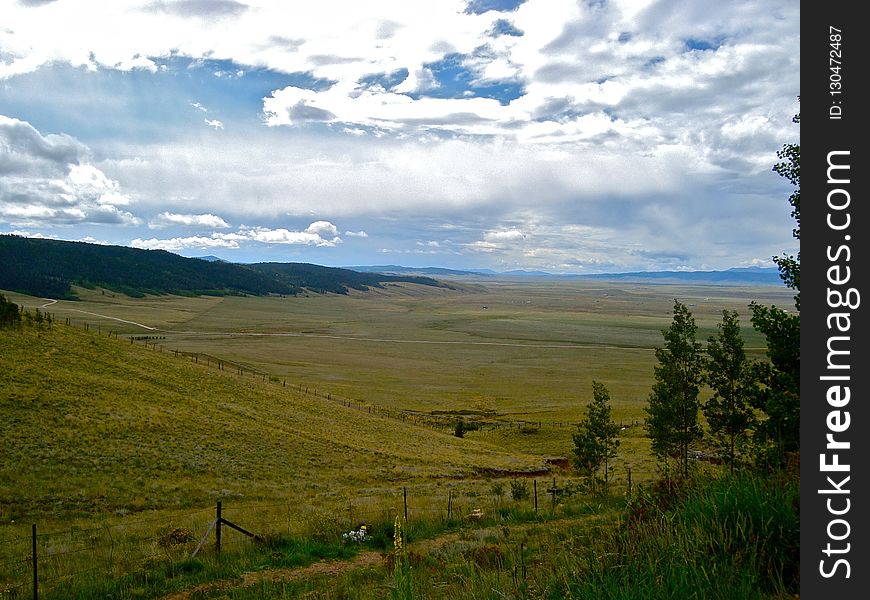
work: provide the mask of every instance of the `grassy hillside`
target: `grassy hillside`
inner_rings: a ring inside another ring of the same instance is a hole
[[[373,415],[320,398],[304,396],[272,381],[240,377],[118,339],[56,324],[51,331],[28,328],[0,333],[0,413],[0,456],[0,523],[40,516],[98,512],[126,513],[145,509],[208,506],[217,498],[232,498],[239,502],[277,498],[302,502],[349,492],[365,494],[387,486],[500,470],[539,469],[541,459],[526,455],[510,455],[480,441],[464,439]]]
[[[444,285],[430,278],[357,273],[353,271],[298,263],[246,265],[186,258],[161,250],[143,250],[131,248],[55,240],[25,238],[0,234],[0,288],[42,297],[70,299],[76,297],[71,288],[73,284],[89,288],[101,287],[136,297],[152,294],[220,295],[233,294],[263,295],[268,294],[295,295],[306,289],[318,292],[347,293],[348,288],[365,290],[369,287],[378,287],[385,281],[405,281],[434,286]]]

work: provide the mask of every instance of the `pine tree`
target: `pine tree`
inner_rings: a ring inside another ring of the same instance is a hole
[[[685,305],[675,300],[673,320],[671,326],[662,331],[665,342],[664,348],[656,348],[656,357],[660,363],[654,369],[655,380],[646,411],[647,415],[646,426],[652,441],[652,451],[666,463],[669,457],[677,456],[680,460],[684,477],[688,476],[689,444],[701,438],[702,432],[697,418],[700,405],[698,397],[702,374],[701,347],[695,338],[697,329],[693,316]]]
[[[587,414],[578,426],[578,432],[572,435],[574,442],[575,466],[591,481],[595,481],[595,475],[603,463],[604,466],[604,489],[607,489],[609,470],[609,460],[615,457],[620,442],[617,438],[619,427],[612,419],[609,393],[605,385],[593,380],[593,399],[587,407]]]
[[[757,379],[763,384],[754,401],[754,407],[763,411],[767,418],[757,424],[757,436],[760,442],[766,446],[764,460],[767,465],[780,466],[786,459],[787,453],[800,451],[800,253],[795,256],[785,255],[773,258],[779,269],[781,278],[789,288],[796,290],[794,298],[796,313],[786,311],[775,306],[765,306],[754,302],[749,305],[753,315],[751,321],[754,328],[766,337],[769,362],[756,364]],[[800,210],[800,144],[785,144],[777,154],[784,161],[774,165],[773,171],[785,178],[795,187],[788,200],[792,208],[791,216],[795,219],[794,238],[800,240],[801,219]],[[800,123],[800,113],[792,118],[795,123]]]
[[[713,390],[713,397],[704,405],[704,412],[712,434],[727,451],[727,461],[733,473],[737,454],[737,444],[747,438],[748,431],[754,422],[754,416],[750,403],[750,399],[757,395],[757,386],[751,362],[746,357],[743,341],[740,335],[739,319],[736,312],[723,310],[723,319],[719,326],[718,336],[711,336],[708,341],[704,380]]]
[[[4,295],[0,294],[0,327],[15,327],[21,324],[21,316],[18,305],[8,300]]]

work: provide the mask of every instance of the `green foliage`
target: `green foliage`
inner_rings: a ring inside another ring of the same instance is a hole
[[[754,399],[753,406],[763,411],[767,418],[758,424],[759,438],[763,450],[767,455],[765,462],[775,465],[784,462],[786,452],[798,451],[800,446],[800,315],[786,312],[774,306],[767,307],[753,302],[750,306],[753,314],[751,321],[754,327],[766,336],[769,362],[756,364],[756,376],[762,384]]]
[[[393,574],[393,584],[391,587],[391,597],[396,600],[412,600],[414,596],[411,571],[411,567],[405,531],[407,526],[403,518],[396,516],[394,526]]]
[[[375,273],[364,273],[346,269],[327,267],[304,263],[256,263],[248,266],[252,269],[264,274],[277,281],[281,281],[300,289],[304,288],[319,293],[328,293],[347,294],[348,288],[364,291],[370,288],[382,288],[382,282],[407,282],[430,286],[452,288],[448,285],[428,277],[399,275],[387,275]]]
[[[659,363],[654,370],[655,381],[646,410],[647,415],[646,426],[652,441],[652,451],[662,460],[675,456],[680,459],[684,477],[688,477],[688,451],[691,443],[701,438],[702,431],[698,422],[699,401],[698,397],[702,374],[701,347],[695,338],[697,329],[693,316],[685,305],[675,300],[672,325],[662,332],[665,342],[664,348],[657,348],[655,353]]]
[[[21,320],[21,316],[18,305],[8,300],[4,295],[0,294],[0,328],[14,327],[20,325]]]
[[[528,499],[530,496],[529,486],[527,481],[518,479],[515,479],[510,482],[511,494],[511,498],[515,501],[520,501]]]
[[[613,420],[611,415],[610,396],[605,385],[593,380],[593,399],[587,406],[587,412],[578,427],[578,432],[573,434],[575,462],[576,467],[589,479],[593,480],[600,467],[604,464],[604,480],[606,489],[608,477],[608,463],[610,459],[615,458],[620,442],[617,438],[619,427]]]
[[[146,294],[217,295],[263,295],[270,294],[295,295],[306,289],[318,292],[347,293],[348,288],[364,290],[370,287],[381,287],[381,282],[410,282],[432,286],[445,286],[432,278],[375,274],[296,263],[268,263],[245,265],[183,257],[161,250],[145,250],[123,247],[54,240],[26,238],[3,234],[0,239],[0,288],[43,297],[73,299],[72,284],[91,289],[101,286],[133,297],[142,297]]]
[[[500,482],[496,482],[492,484],[490,490],[491,494],[495,496],[499,502],[504,495],[504,484]]]
[[[706,353],[704,380],[713,390],[713,396],[704,405],[704,413],[712,434],[726,452],[727,462],[733,472],[737,459],[738,446],[747,439],[749,430],[755,420],[750,402],[758,393],[755,371],[746,356],[740,332],[739,320],[736,312],[723,309],[723,319],[719,326],[718,336],[709,337]]]
[[[793,230],[793,237],[800,240],[801,215],[800,210],[800,144],[784,144],[782,148],[777,152],[777,156],[783,161],[775,164],[772,170],[787,179],[795,188],[789,198],[789,202],[792,207],[791,216],[796,220],[796,226]],[[773,259],[779,268],[781,278],[789,288],[796,289],[798,293],[794,296],[796,309],[800,310],[800,251],[796,256],[784,255]],[[794,115],[793,122],[800,124],[800,114]]]
[[[769,363],[757,365],[757,378],[764,384],[755,399],[754,406],[764,411],[767,417],[759,426],[759,440],[762,446],[764,465],[781,466],[786,462],[787,453],[799,451],[800,399],[800,315],[788,313],[774,306],[767,307],[754,302],[750,304],[753,328],[765,335]],[[774,165],[773,170],[787,179],[795,188],[789,199],[796,225],[792,236],[800,240],[800,144],[785,144],[777,154],[784,161]],[[794,300],[796,309],[800,311],[800,252],[795,256],[774,257],[782,279],[788,287],[797,290]],[[792,119],[796,123],[801,122],[799,113]]]
[[[632,499],[630,508],[635,516],[624,529],[605,531],[590,549],[587,562],[563,591],[562,597],[635,599],[702,598],[729,600],[735,599],[784,598],[799,590],[799,486],[797,481],[775,478],[769,479],[743,473],[719,480],[700,480],[675,502],[672,492],[662,495],[644,493]]]

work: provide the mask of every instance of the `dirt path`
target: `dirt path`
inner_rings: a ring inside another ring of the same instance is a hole
[[[337,575],[348,570],[378,565],[384,561],[383,553],[372,551],[366,551],[358,554],[351,559],[322,561],[303,567],[296,567],[265,570],[245,573],[241,578],[225,579],[197,585],[189,589],[163,596],[160,600],[186,600],[196,593],[208,593],[250,587],[263,582],[273,582],[277,583],[301,580],[322,575]]]
[[[159,600],[188,600],[194,593],[210,593],[250,587],[265,582],[279,583],[303,580],[323,575],[336,575],[355,569],[376,566],[385,562],[385,553],[376,551],[362,551],[351,559],[322,561],[303,567],[293,567],[265,570],[246,573],[239,578],[225,579],[197,585],[188,589],[164,596]],[[447,533],[437,537],[418,541],[409,545],[410,549],[420,554],[427,554],[459,541],[470,533],[474,533],[475,537],[482,538],[489,534],[503,530],[503,524],[488,527]],[[586,515],[550,521],[549,526],[557,524],[562,527],[583,522],[587,523],[607,517],[599,515]],[[525,523],[510,527],[512,532],[519,533],[534,527],[541,527],[542,523]]]

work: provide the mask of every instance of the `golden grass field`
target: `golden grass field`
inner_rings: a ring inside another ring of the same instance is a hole
[[[75,532],[113,532],[111,548],[128,539],[134,561],[146,559],[161,531],[180,523],[202,534],[218,499],[248,525],[310,532],[318,514],[369,515],[398,510],[403,486],[411,490],[413,510],[443,513],[449,493],[456,507],[473,508],[517,476],[568,481],[574,473],[550,465],[546,459],[571,457],[573,424],[582,418],[596,379],[609,387],[614,419],[626,425],[610,478],[614,487],[625,486],[630,468],[635,483],[657,475],[642,422],[662,329],[669,326],[674,297],[689,305],[699,325],[700,341],[714,333],[723,308],[739,311],[749,352],[760,359],[764,342],[749,326],[748,302],[790,306],[791,294],[782,288],[489,281],[457,282],[458,291],[401,284],[367,292],[293,297],[150,297],[135,299],[105,291],[78,289],[82,300],[56,302],[4,292],[13,302],[54,315],[52,330],[29,328],[0,334],[0,528],[1,564],[25,552],[30,522],[64,534],[54,551],[75,553],[76,543],[104,544]],[[461,439],[453,436],[450,424],[460,417],[486,425]],[[55,568],[59,578],[83,565],[65,563]],[[232,363],[218,371],[216,360]],[[446,426],[432,427],[436,417]]]
[[[627,425],[642,421],[662,329],[669,324],[674,297],[689,305],[698,323],[701,341],[714,332],[723,308],[740,312],[747,348],[763,348],[763,339],[749,326],[747,304],[753,300],[787,307],[791,294],[782,287],[639,285],[622,283],[478,281],[458,284],[459,291],[401,284],[367,292],[296,297],[149,297],[137,300],[108,292],[79,289],[82,300],[54,302],[9,293],[7,297],[25,306],[51,312],[59,323],[89,324],[93,347],[60,328],[51,336],[4,349],[4,438],[23,440],[17,448],[7,448],[2,483],[3,509],[52,506],[85,507],[97,496],[119,506],[198,505],[226,490],[243,489],[258,499],[280,493],[289,472],[294,474],[297,488],[335,487],[335,481],[384,482],[539,466],[543,457],[570,456],[572,424],[581,418],[595,379],[609,387],[615,420]],[[320,398],[328,394],[368,405],[494,422],[525,421],[543,426],[476,430],[461,441],[445,432],[371,416]],[[635,478],[653,475],[642,426],[625,430],[618,465],[635,468]],[[224,373],[175,358],[174,351],[202,353],[269,376],[238,382]],[[131,336],[151,336],[164,355],[125,342]],[[184,474],[154,481],[136,471],[142,469]],[[104,337],[112,330],[120,339]]]

